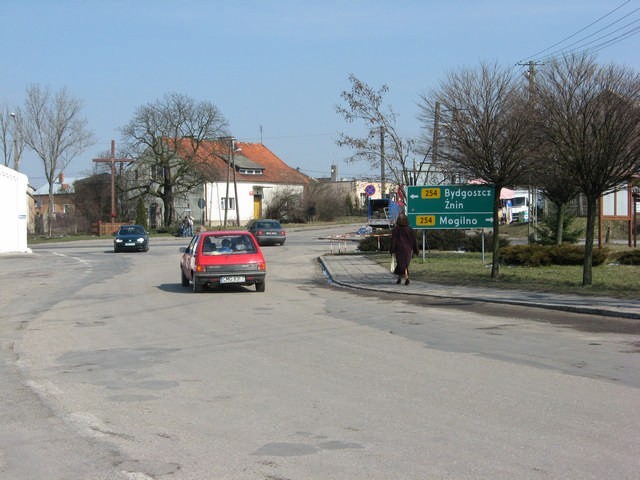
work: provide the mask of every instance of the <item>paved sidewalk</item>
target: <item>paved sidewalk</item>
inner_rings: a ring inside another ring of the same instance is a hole
[[[319,260],[331,282],[344,287],[409,295],[419,295],[517,305],[522,305],[575,312],[635,319],[640,319],[640,299],[620,299],[575,295],[561,295],[549,293],[442,285],[412,280],[408,286],[395,284],[396,276],[372,260],[363,255],[322,255]]]

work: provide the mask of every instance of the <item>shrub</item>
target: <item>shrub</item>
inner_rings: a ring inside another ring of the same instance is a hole
[[[502,264],[526,266],[538,266],[549,265],[553,262],[548,252],[548,248],[540,245],[514,245],[501,248],[500,251],[500,260]]]
[[[616,255],[615,260],[619,263],[625,265],[640,265],[640,250],[637,249],[629,251],[620,253]]]
[[[305,189],[303,201],[301,206],[302,218],[306,218],[306,221],[332,221],[341,216],[348,215],[354,212],[353,202],[348,192],[343,191],[334,184],[330,183],[317,183],[308,185]]]
[[[370,252],[381,251],[388,252],[390,248],[391,231],[387,229],[377,229],[375,235],[369,235],[361,239],[358,245],[358,250],[365,252]]]
[[[265,211],[265,218],[272,218],[284,222],[296,222],[303,217],[302,211],[302,199],[300,194],[290,189],[284,189],[277,192],[266,206]]]
[[[530,245],[518,245],[501,248],[501,263],[509,265],[535,266],[552,265],[550,264],[563,265],[582,265],[584,261],[584,246],[580,246],[565,244],[557,246],[552,246],[534,244]],[[607,251],[603,249],[594,249],[593,254],[592,263],[593,267],[604,263],[607,257]]]
[[[550,247],[550,255],[551,253],[553,263],[559,265],[582,265],[584,261],[584,246],[563,244]],[[603,264],[607,257],[607,250],[595,248],[593,251],[592,265],[595,266]]]
[[[466,233],[462,245],[462,249],[469,252],[478,252],[482,251],[482,232],[475,232],[467,236]],[[484,244],[485,242],[485,251],[490,251],[493,247],[493,233],[485,234]],[[504,237],[499,237],[499,245],[501,249],[509,245],[509,240]]]
[[[451,230],[428,230],[426,233],[426,244],[428,249],[444,251],[457,251],[465,248],[466,235],[464,230],[459,230],[453,229]]]
[[[538,239],[537,242],[545,245],[557,245],[557,206],[552,206],[549,213],[542,218],[539,226],[535,228]],[[563,216],[563,234],[562,243],[576,243],[584,232],[581,228],[572,228],[572,224],[576,217],[567,211]]]
[[[482,237],[480,233],[474,233],[468,237],[464,230],[450,229],[443,230],[430,230],[426,231],[426,250],[455,251],[462,250],[472,252],[478,252],[482,251]],[[367,236],[361,240],[358,247],[360,251],[378,251],[378,245],[380,245],[380,251],[388,251],[390,246],[390,238],[391,230],[387,229],[376,229],[375,233],[380,236]],[[489,234],[485,236],[485,251],[492,249],[493,235]],[[422,248],[422,232],[414,229],[414,234],[417,240],[419,248]],[[500,238],[500,243],[501,247],[507,246],[510,242],[505,238]]]

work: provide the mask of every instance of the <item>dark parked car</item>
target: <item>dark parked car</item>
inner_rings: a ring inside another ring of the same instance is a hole
[[[180,262],[181,282],[184,287],[191,285],[194,292],[201,292],[205,286],[213,287],[230,284],[245,285],[255,285],[256,292],[265,292],[266,263],[262,252],[255,238],[246,231],[210,231],[198,233],[192,238],[187,248],[183,248]]]
[[[286,240],[286,232],[281,225],[279,221],[270,219],[252,220],[247,228],[254,236],[260,245],[274,245],[278,244],[283,245]]]
[[[113,244],[115,253],[128,250],[133,251],[148,251],[149,247],[149,237],[148,233],[142,225],[122,225],[119,229],[114,235],[115,235]]]

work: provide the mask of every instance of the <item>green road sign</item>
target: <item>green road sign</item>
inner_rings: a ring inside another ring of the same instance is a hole
[[[425,229],[463,229],[492,228],[493,224],[494,185],[480,185],[409,186],[407,194],[407,214],[412,228]]]

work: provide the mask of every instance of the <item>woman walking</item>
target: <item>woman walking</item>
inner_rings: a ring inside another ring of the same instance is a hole
[[[396,257],[396,266],[393,273],[399,276],[395,284],[400,284],[404,277],[405,285],[409,285],[410,281],[409,276],[409,267],[413,254],[418,255],[419,252],[416,238],[413,231],[409,225],[408,217],[403,213],[398,216],[396,223],[392,231],[390,253]]]

